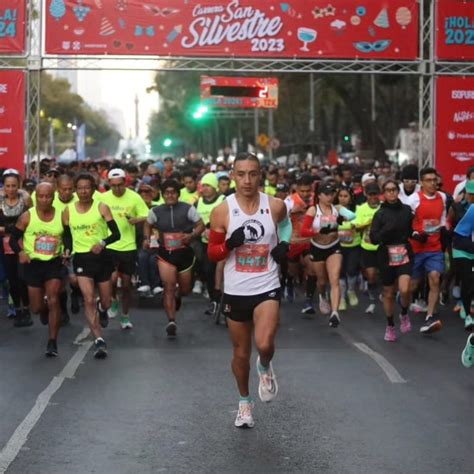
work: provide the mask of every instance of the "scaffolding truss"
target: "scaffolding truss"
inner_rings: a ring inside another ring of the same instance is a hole
[[[29,0],[28,30],[28,47],[24,56],[0,56],[0,69],[18,69],[25,70],[28,76],[26,125],[27,163],[40,154],[40,109],[41,71],[54,69],[97,70],[133,70],[196,71],[219,73],[258,74],[272,73],[323,74],[383,74],[414,75],[419,77],[419,127],[418,160],[420,167],[434,163],[434,152],[435,104],[434,98],[435,78],[441,75],[474,75],[474,62],[436,62],[434,55],[435,27],[435,14],[434,1],[430,1],[428,16],[424,15],[426,0],[420,0],[420,45],[419,60],[410,62],[358,60],[278,59],[246,59],[230,57],[224,58],[157,57],[143,56],[51,56],[43,53],[43,34],[42,27],[46,0]]]

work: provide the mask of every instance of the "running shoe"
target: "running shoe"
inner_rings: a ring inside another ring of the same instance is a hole
[[[108,353],[107,350],[107,346],[103,338],[100,337],[96,339],[95,343],[94,358],[98,359],[102,359],[106,358]]]
[[[293,303],[294,301],[294,287],[292,286],[288,286],[286,289],[286,294],[287,300],[289,303]]]
[[[76,291],[71,291],[71,310],[72,314],[76,314],[79,313],[80,309],[80,303],[79,296]]]
[[[153,295],[157,295],[163,293],[164,290],[163,289],[161,286],[157,286],[153,288]]]
[[[319,309],[322,314],[326,315],[330,313],[331,311],[331,307],[329,303],[326,298],[320,297],[319,300]]]
[[[106,328],[108,325],[109,319],[108,312],[107,310],[103,310],[100,303],[100,298],[97,298],[96,303],[96,307],[99,318],[99,323],[102,328]]]
[[[236,427],[241,428],[253,428],[255,424],[252,414],[253,402],[241,401],[239,404],[239,409],[234,423]]]
[[[305,305],[301,311],[301,313],[306,314],[312,315],[315,314],[315,309],[312,301],[308,299],[305,304]]]
[[[192,292],[193,294],[197,294],[199,295],[203,293],[203,285],[201,281],[200,280],[196,280],[193,287]]]
[[[400,330],[402,334],[405,334],[411,331],[412,327],[411,328],[411,323],[410,318],[408,314],[404,315],[400,314],[399,318],[400,320]]]
[[[209,315],[209,316],[214,315],[215,312],[217,308],[218,303],[215,301],[211,301],[208,307],[205,311],[204,314]]]
[[[464,326],[465,330],[470,331],[474,328],[474,319],[469,315],[467,315],[464,322]]]
[[[169,321],[169,322],[166,327],[166,330],[168,337],[175,337],[177,332],[177,326],[175,322],[176,321]]]
[[[418,313],[427,312],[427,303],[422,300],[416,300],[410,305],[410,309],[415,312]]]
[[[111,307],[109,308],[107,312],[108,316],[109,319],[113,319],[117,317],[118,316],[119,308],[119,303],[117,299],[112,299]]]
[[[471,368],[472,367],[474,363],[473,359],[474,353],[474,335],[470,335],[467,340],[466,345],[462,353],[461,360],[462,360],[462,364],[467,368]]]
[[[151,287],[148,285],[141,285],[141,286],[137,288],[137,291],[142,294],[147,294],[151,291]]]
[[[347,294],[349,303],[349,305],[353,307],[358,305],[359,302],[358,299],[356,292],[352,290],[348,290]]]
[[[339,314],[335,311],[333,311],[329,319],[329,326],[333,328],[337,328],[341,321],[340,318]]]
[[[347,303],[345,299],[346,298],[341,298],[339,306],[339,311],[343,311],[347,310]]]
[[[260,372],[260,357],[257,357],[256,365],[259,378],[259,383],[258,390],[259,396],[262,402],[271,402],[276,396],[278,392],[278,384],[273,369],[271,361],[268,368],[265,372]]]
[[[433,315],[428,315],[423,325],[420,329],[420,332],[424,334],[430,334],[438,331],[442,328],[442,324],[440,320],[435,316]]]
[[[375,305],[374,303],[370,303],[368,307],[366,308],[365,313],[368,314],[374,314],[375,310]]]
[[[45,353],[46,357],[57,357],[58,353],[57,344],[55,340],[54,339],[50,339],[47,344],[47,347]]]
[[[391,326],[387,326],[386,329],[384,337],[384,340],[388,342],[395,342],[397,339],[395,327]]]
[[[23,310],[18,311],[14,321],[14,327],[28,327],[34,324],[32,320],[31,315],[27,309],[23,309]]]
[[[7,314],[7,318],[12,319],[16,317],[16,310],[14,306],[15,305],[10,304],[8,305]]]
[[[121,329],[125,330],[134,328],[133,327],[133,325],[130,320],[128,316],[122,316],[120,319],[120,321]]]

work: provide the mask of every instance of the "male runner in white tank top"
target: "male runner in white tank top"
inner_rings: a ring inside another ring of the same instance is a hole
[[[257,366],[259,377],[259,396],[262,401],[269,402],[277,395],[278,387],[271,363],[274,353],[274,340],[278,326],[281,291],[277,265],[287,256],[291,234],[291,223],[287,217],[287,212],[283,201],[268,196],[258,191],[261,174],[260,164],[256,156],[248,153],[240,153],[234,161],[233,178],[236,184],[236,192],[213,210],[210,219],[211,229],[208,248],[208,254],[211,261],[225,260],[223,310],[227,319],[234,350],[233,354],[232,367],[240,394],[239,411],[234,425],[238,427],[253,427],[252,401],[249,395],[249,380],[252,334],[253,329],[258,353]]]

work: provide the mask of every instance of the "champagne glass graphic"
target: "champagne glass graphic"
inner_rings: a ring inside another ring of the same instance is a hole
[[[307,45],[310,43],[314,42],[317,38],[317,31],[313,29],[304,27],[300,27],[297,32],[298,38],[298,39],[304,43],[300,50],[305,52],[309,52],[310,51]]]

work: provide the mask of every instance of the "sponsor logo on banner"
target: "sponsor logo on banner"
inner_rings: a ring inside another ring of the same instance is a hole
[[[26,0],[1,0],[0,5],[0,53],[11,54],[19,54],[24,53],[25,49],[26,29]]]
[[[65,0],[51,0],[46,10],[45,47],[47,54],[144,55],[203,57],[298,58],[376,59],[417,60],[418,53],[419,0],[365,0],[361,6],[354,5],[354,0],[339,0],[333,3],[326,0],[298,0],[275,2],[256,0],[186,0],[148,0],[144,2],[122,0],[93,2]]]
[[[452,192],[457,182],[465,179],[466,172],[468,167],[474,165],[474,132],[473,128],[474,116],[474,78],[450,76],[451,77],[438,77],[436,84],[436,167],[445,178],[445,187],[448,192]]]

